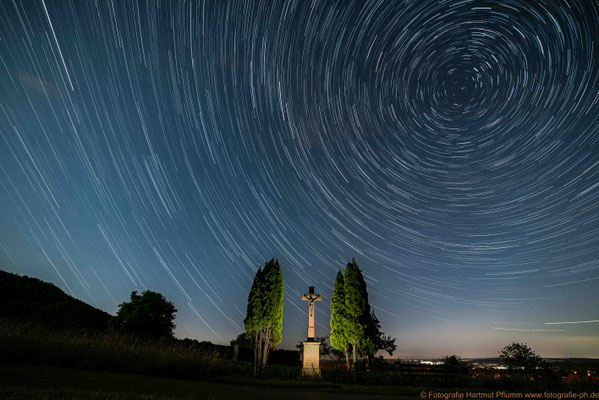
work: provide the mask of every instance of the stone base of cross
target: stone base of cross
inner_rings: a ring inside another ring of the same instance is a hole
[[[314,293],[314,287],[309,287],[309,294],[302,294],[301,299],[308,302],[309,307],[308,318],[307,341],[302,342],[303,344],[303,361],[302,376],[319,377],[321,376],[320,370],[319,355],[320,342],[315,342],[314,313],[314,302],[323,300],[322,299],[321,295]]]
[[[312,341],[304,341],[303,344],[302,374],[302,376],[317,377],[321,377],[319,358],[319,354],[320,342]]]

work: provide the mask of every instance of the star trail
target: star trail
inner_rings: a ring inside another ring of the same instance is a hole
[[[293,348],[305,333],[306,312],[299,295],[312,285],[324,298],[316,308],[316,335],[328,334],[330,297],[336,272],[355,257],[367,281],[370,298],[385,331],[396,338],[401,357],[492,356],[512,340],[527,341],[541,356],[599,356],[599,4],[598,0],[406,1],[101,1],[13,0],[0,3],[0,268],[52,282],[71,295],[114,314],[132,290],[158,290],[177,305],[177,336],[228,344],[243,328],[247,295],[257,266],[278,256],[285,281],[284,348]]]

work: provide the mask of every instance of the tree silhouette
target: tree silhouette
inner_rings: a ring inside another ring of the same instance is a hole
[[[237,345],[238,347],[243,348],[252,348],[253,344],[252,338],[248,337],[247,333],[244,332],[239,334],[236,338],[230,341],[230,345],[233,346]]]
[[[467,372],[471,365],[466,361],[465,361],[460,357],[455,355],[447,356],[442,357],[442,361],[445,366],[457,372],[463,373]]]
[[[526,343],[518,343],[514,342],[506,346],[500,351],[500,357],[504,365],[512,372],[522,371],[527,377],[530,372],[543,369],[547,368],[547,363],[543,361],[541,357],[534,352]]]
[[[375,355],[377,351],[382,350],[387,352],[391,357],[397,349],[397,345],[395,343],[396,339],[384,334],[381,330],[381,325],[379,320],[376,315],[374,310],[372,310],[370,315],[370,319],[366,331],[367,336],[368,336],[373,344],[373,353],[366,353],[371,357]]]
[[[139,294],[135,291],[131,292],[130,301],[119,304],[119,309],[116,315],[109,322],[110,329],[114,331],[129,333],[139,336],[157,338],[166,337],[171,338],[175,327],[174,320],[177,310],[172,302],[167,301],[163,295],[157,292],[147,290]]]

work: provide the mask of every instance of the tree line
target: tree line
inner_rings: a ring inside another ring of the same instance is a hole
[[[69,296],[53,285],[34,278],[24,277],[0,271],[0,318],[20,320],[52,327],[72,328],[78,331],[93,331],[121,333],[147,338],[176,340],[173,335],[176,307],[161,294],[147,290],[140,293],[133,291],[129,300],[119,304],[119,310],[114,317]],[[332,355],[345,359],[347,366],[351,367],[349,353],[354,366],[358,355],[371,357],[380,349],[392,354],[396,350],[395,339],[382,334],[379,320],[369,306],[366,284],[357,263],[353,259],[346,267],[344,273],[338,272],[334,282],[333,294],[331,299],[330,346],[326,343],[327,336],[316,338],[322,342],[321,354]],[[284,294],[282,273],[277,259],[273,259],[257,270],[248,299],[248,311],[245,322],[247,330],[230,343],[254,348],[254,373],[259,374],[264,370],[270,350],[276,347],[282,339],[283,298]],[[501,349],[500,358],[511,374],[524,374],[527,378],[549,370],[549,364],[524,343],[513,343]],[[458,356],[443,357],[444,365],[466,373],[472,367]],[[185,338],[181,342],[193,346],[201,343]],[[65,319],[70,319],[70,326]]]
[[[348,370],[356,366],[357,356],[372,358],[377,351],[382,350],[392,355],[396,348],[395,339],[381,333],[381,324],[369,304],[365,281],[355,259],[347,265],[343,275],[340,270],[336,276],[330,305],[331,309],[329,346],[326,342],[327,336],[318,336],[316,340],[322,343],[320,351],[321,355],[331,355],[345,359]],[[275,348],[282,340],[283,299],[284,295],[282,272],[277,259],[273,259],[257,270],[248,298],[248,310],[245,322],[246,332],[239,335],[231,344],[254,347],[254,374],[259,375],[264,372],[270,350]],[[120,332],[148,338],[173,338],[175,306],[161,294],[147,290],[139,294],[135,291],[131,293],[130,301],[120,304],[117,314],[108,321],[108,330],[116,333]],[[511,373],[521,374],[528,378],[550,370],[550,365],[531,349],[527,344],[514,342],[502,349],[499,354],[502,364],[506,366]],[[442,357],[443,365],[465,374],[471,368],[471,364],[455,355]],[[302,342],[296,346],[301,352]]]

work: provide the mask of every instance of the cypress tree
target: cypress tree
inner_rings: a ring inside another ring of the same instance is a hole
[[[261,266],[260,266],[254,278],[253,283],[248,296],[248,300],[246,316],[244,323],[247,334],[253,339],[254,345],[254,376],[258,375],[259,369],[259,361],[262,351],[261,347],[262,341],[260,336],[261,334],[264,311],[262,297],[263,299],[263,274]]]
[[[352,262],[347,264],[344,275],[345,308],[346,312],[346,317],[344,327],[345,334],[349,343],[352,347],[352,358],[355,367],[356,356],[360,342],[364,342],[365,333],[364,314],[366,310],[366,305],[363,293],[361,274],[354,258]]]
[[[284,296],[284,290],[282,273],[277,259],[274,258],[265,265],[263,272],[263,283],[264,293],[263,302],[264,316],[263,327],[264,335],[263,339],[264,343],[261,364],[263,370],[268,359],[268,355],[271,347],[274,347],[282,341],[283,300]]]
[[[367,355],[372,362],[372,358],[378,350],[384,350],[391,354],[398,348],[395,344],[395,339],[385,335],[381,330],[381,325],[374,311],[370,308],[367,286],[362,273],[354,259],[352,262],[352,270],[355,275],[355,279],[357,283],[357,291],[361,300],[359,312],[357,318],[358,323],[361,328],[361,334],[358,339],[357,348],[361,356]]]
[[[352,262],[347,264],[345,271],[344,281],[345,301],[345,311],[346,315],[344,327],[345,336],[348,344],[352,346],[352,357],[355,365],[356,359],[357,352],[362,356],[366,355],[370,358],[379,350],[384,350],[391,354],[398,348],[395,344],[395,339],[385,335],[380,331],[381,325],[373,310],[372,312],[370,306],[366,283],[362,273],[354,258]]]
[[[372,355],[376,352],[374,343],[375,339],[374,335],[378,334],[373,328],[374,323],[369,300],[366,283],[362,273],[353,258],[352,262],[355,266],[360,296],[362,300],[362,307],[360,315],[358,319],[361,326],[364,330],[359,342],[358,347],[362,355]]]
[[[258,376],[262,373],[265,367],[271,347],[278,345],[282,339],[282,327],[284,290],[282,273],[277,259],[273,258],[257,271],[248,298],[247,313],[244,322],[248,336],[253,338],[254,344],[254,375]]]
[[[330,305],[331,311],[330,328],[330,342],[332,347],[337,350],[343,351],[346,361],[347,368],[349,371],[348,341],[346,336],[344,327],[346,323],[345,303],[344,280],[342,273],[339,270],[334,283],[333,292]]]

